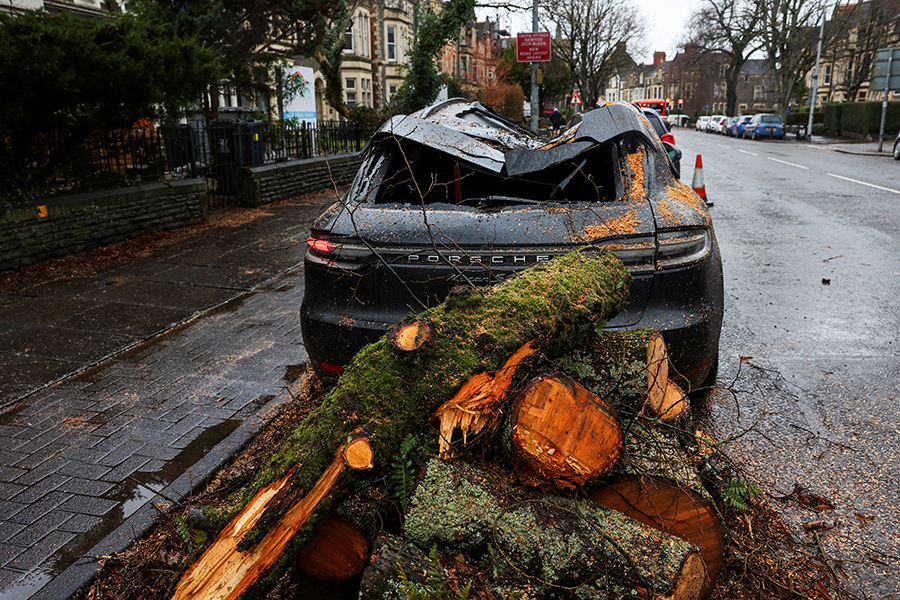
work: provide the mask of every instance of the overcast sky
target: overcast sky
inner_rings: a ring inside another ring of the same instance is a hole
[[[648,24],[647,51],[643,54],[632,57],[638,62],[651,63],[654,51],[665,51],[668,60],[675,56],[678,43],[681,39],[688,19],[693,8],[698,5],[700,0],[634,0],[645,16]],[[510,35],[531,30],[531,14],[529,13],[515,14],[505,17],[499,14],[499,20],[501,27],[511,27]],[[494,18],[493,12],[483,13],[479,11],[479,18],[489,17]]]

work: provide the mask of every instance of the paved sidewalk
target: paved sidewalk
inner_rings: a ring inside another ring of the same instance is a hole
[[[153,522],[154,503],[178,501],[244,443],[290,395],[291,373],[306,360],[299,328],[299,309],[303,294],[302,261],[309,224],[323,207],[293,202],[238,212],[195,229],[141,257],[111,263],[90,275],[54,280],[53,272],[30,284],[0,287],[0,405],[6,408],[0,415],[0,599],[67,598],[98,570],[95,557],[120,551]]]

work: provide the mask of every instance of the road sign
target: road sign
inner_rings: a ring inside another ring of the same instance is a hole
[[[886,86],[889,86],[887,91],[900,91],[900,48],[887,48],[877,50],[870,90],[873,92],[884,91]],[[888,76],[889,64],[890,66],[890,78]]]
[[[546,62],[551,60],[551,38],[549,32],[528,32],[517,34],[517,62]]]
[[[570,102],[571,105],[581,105],[583,104],[579,94],[576,90],[576,92],[574,92]]]

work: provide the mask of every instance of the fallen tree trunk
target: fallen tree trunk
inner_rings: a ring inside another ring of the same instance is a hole
[[[643,597],[674,599],[696,599],[706,579],[706,571],[699,553],[691,543],[586,501],[550,495],[532,498],[519,489],[497,480],[496,475],[465,464],[431,460],[414,494],[405,522],[405,537],[423,549],[436,546],[445,553],[498,554],[492,561],[500,571],[513,578],[519,577],[545,588],[542,597],[557,588],[584,587],[616,595],[638,590]]]
[[[695,460],[685,451],[675,436],[659,427],[633,422],[626,426],[626,455],[606,482],[588,490],[588,497],[600,505],[620,512],[658,530],[677,535],[697,546],[706,565],[707,577],[700,596],[706,598],[712,591],[724,561],[724,529],[712,499],[703,486],[694,464]]]
[[[358,527],[346,518],[336,515],[331,515],[324,520],[315,537],[299,554],[298,563],[303,571],[319,579],[330,581],[339,581],[359,575],[365,567],[369,557],[368,541]]]
[[[596,396],[565,375],[542,376],[533,380],[519,396],[512,412],[512,430],[513,462],[521,467],[520,479],[530,485],[554,484],[558,487],[571,489],[611,470],[623,452],[623,437],[615,412]]]
[[[384,338],[364,348],[347,368],[337,385],[282,446],[246,492],[245,508],[183,576],[175,592],[174,599],[201,597],[211,600],[237,597],[277,562],[282,565],[295,561],[279,560],[282,554],[294,555],[312,539],[322,519],[355,487],[363,473],[376,478],[388,468],[390,459],[407,433],[419,430],[436,409],[476,373],[496,371],[524,342],[535,339],[544,350],[552,353],[578,344],[586,335],[622,310],[627,301],[630,275],[613,255],[576,252],[528,269],[499,287],[473,289],[450,298],[445,304],[425,312],[420,318],[433,326],[432,343],[416,352],[400,352]],[[346,443],[364,436],[373,456],[369,470],[347,468],[341,453]],[[276,491],[266,491],[275,480],[281,483]]]

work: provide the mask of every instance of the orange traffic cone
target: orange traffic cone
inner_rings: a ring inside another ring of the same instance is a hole
[[[713,203],[708,201],[705,189],[705,184],[703,174],[702,160],[701,155],[698,154],[696,160],[695,166],[693,174],[692,185],[693,190],[703,199],[707,206],[713,206]]]

